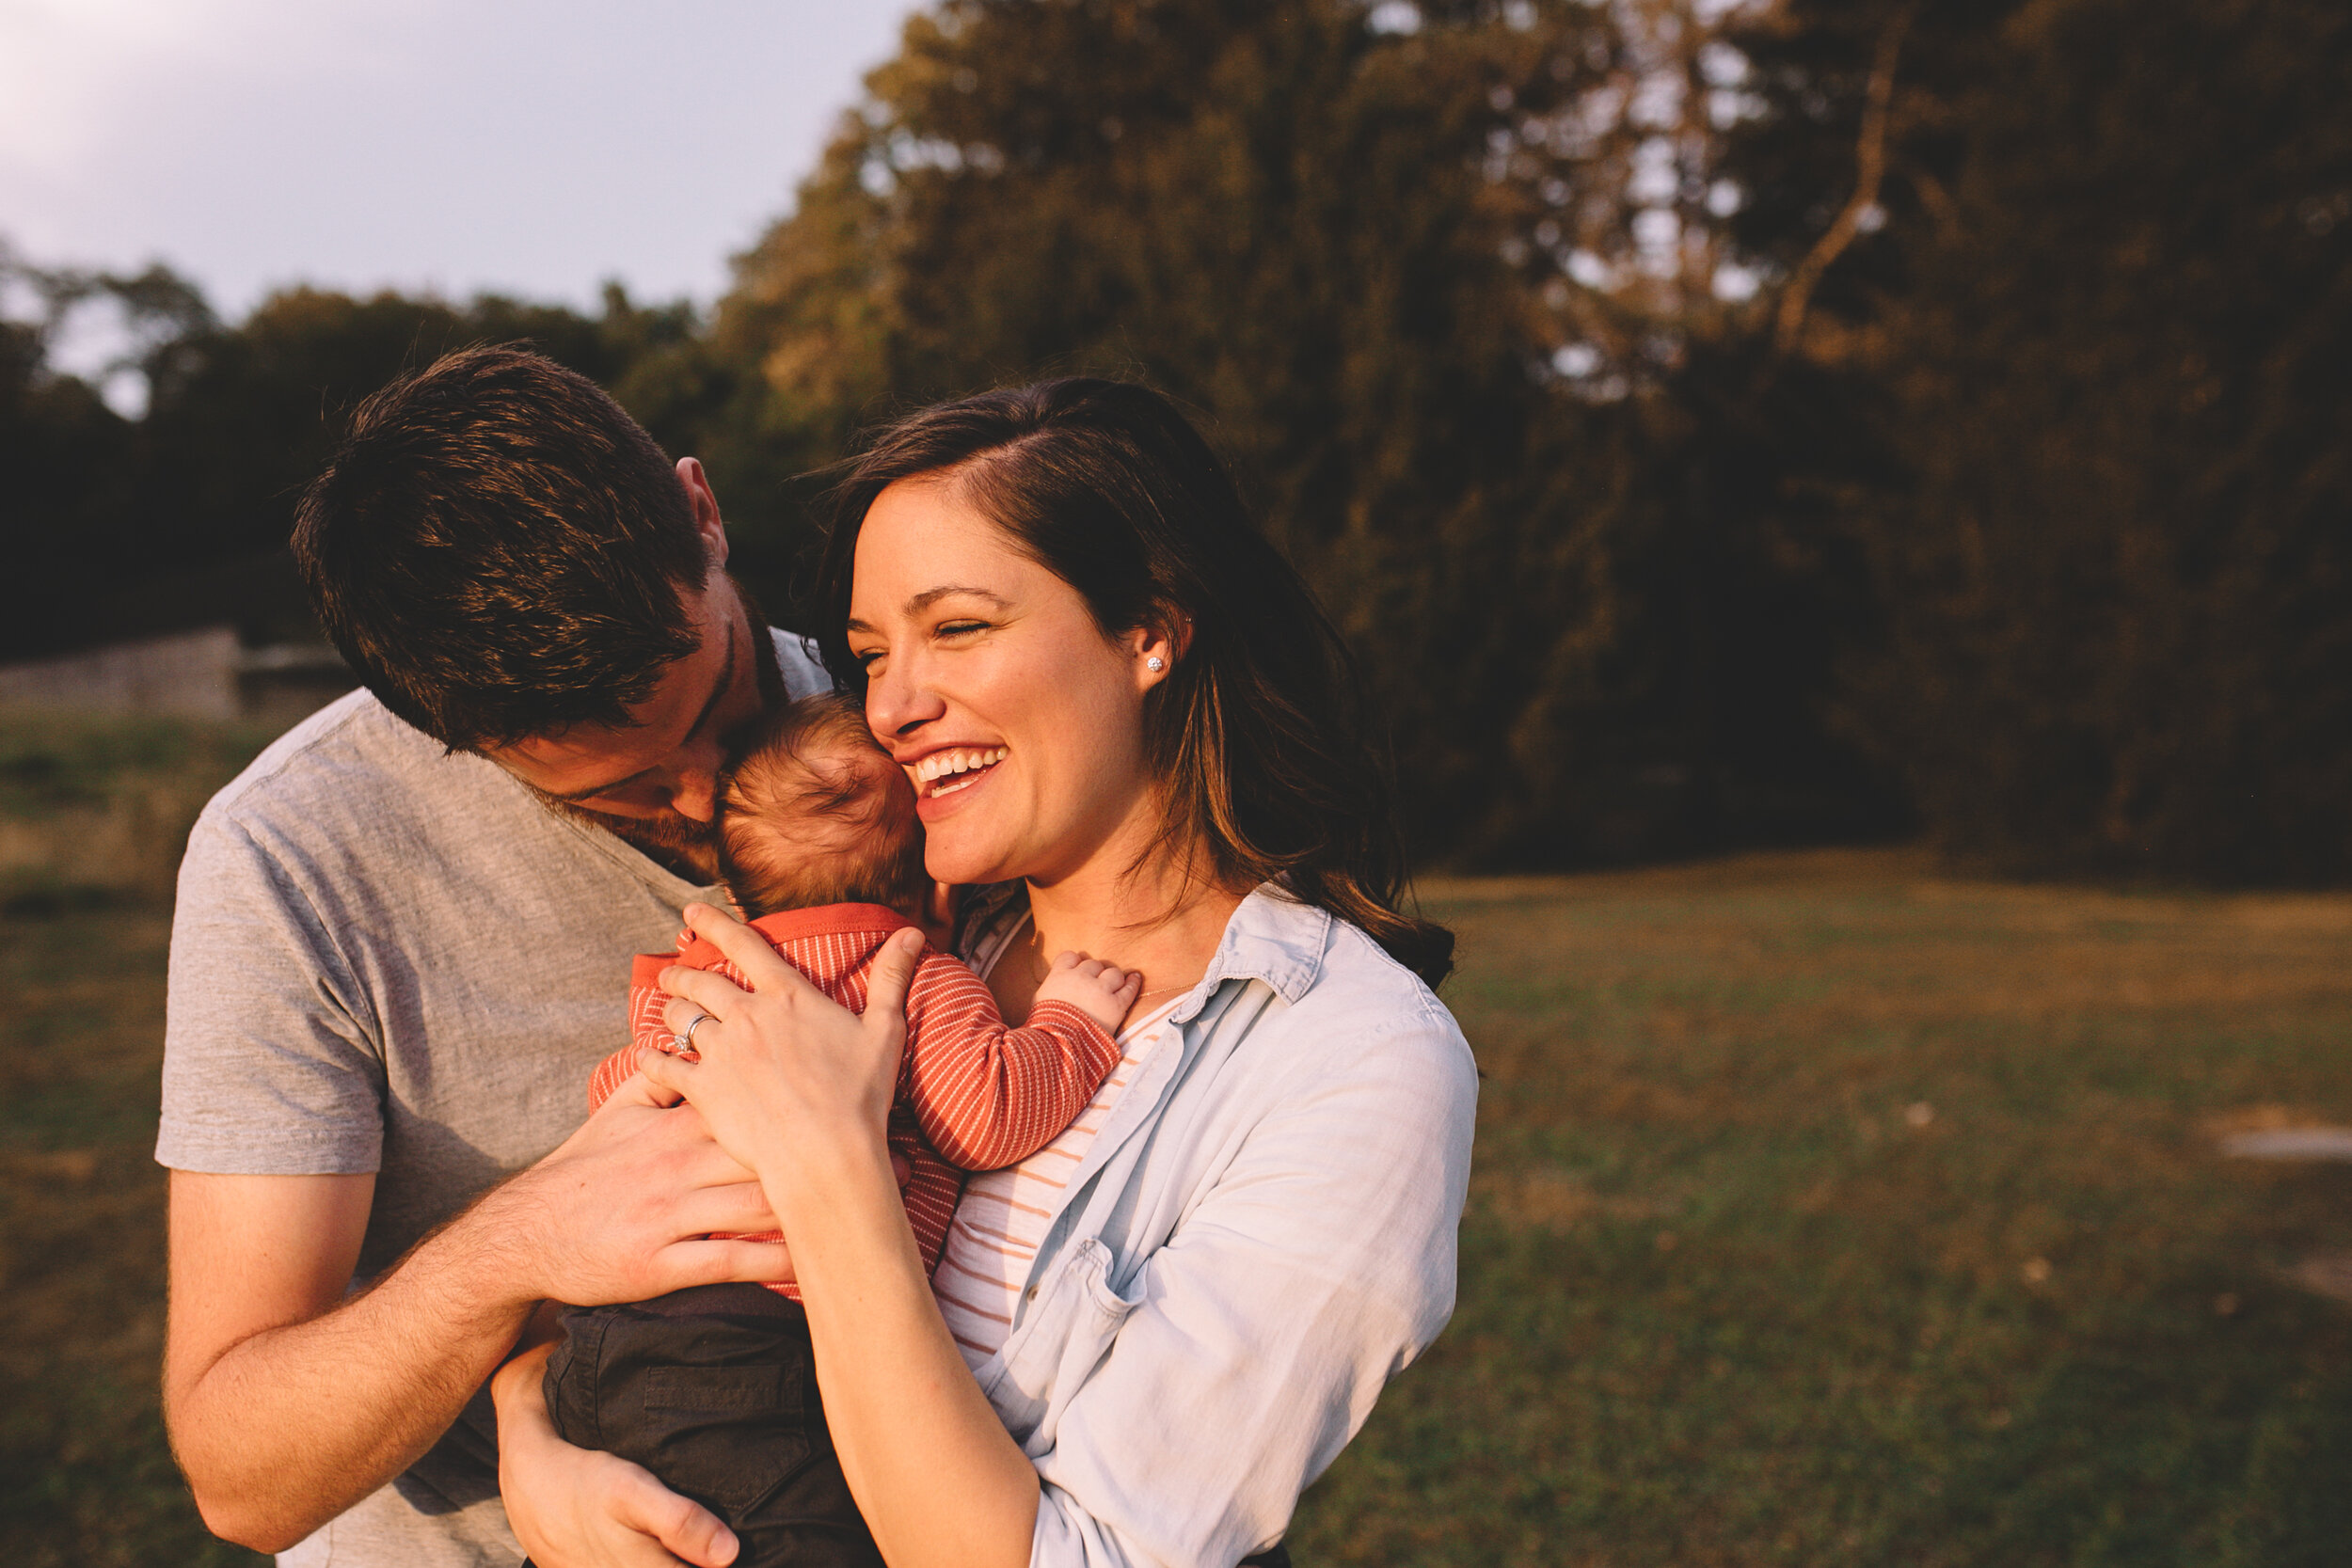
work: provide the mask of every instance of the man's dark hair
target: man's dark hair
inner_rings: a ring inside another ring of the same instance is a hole
[[[292,546],[319,617],[344,658],[389,710],[453,750],[481,750],[581,724],[626,725],[629,707],[650,696],[664,669],[698,644],[680,594],[707,582],[709,564],[684,489],[663,451],[609,395],[586,378],[522,347],[467,348],[391,383],[358,405],[341,447],[300,500]]]

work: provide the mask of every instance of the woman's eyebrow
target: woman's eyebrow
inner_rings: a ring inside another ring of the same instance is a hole
[[[910,617],[919,614],[941,599],[955,596],[968,596],[982,599],[999,609],[1009,608],[1011,602],[1001,595],[981,588],[958,585],[946,585],[928,590],[912,596],[903,607],[901,613]],[[845,633],[872,633],[877,628],[861,619],[853,616],[845,623]]]
[[[1000,595],[981,588],[958,585],[947,585],[933,588],[915,594],[907,601],[904,612],[911,615],[919,613],[943,598],[953,596],[968,596],[983,599],[1000,608],[1007,606],[1011,602]]]

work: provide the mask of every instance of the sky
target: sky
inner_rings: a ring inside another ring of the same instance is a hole
[[[893,54],[909,0],[0,0],[0,235],[32,262],[126,269],[160,259],[199,283],[217,311],[234,320],[274,288],[299,280],[357,291],[387,286],[461,298],[485,289],[590,307],[606,278],[621,278],[640,299],[714,298],[727,282],[726,261],[786,211],[840,115],[858,101],[863,74]]]

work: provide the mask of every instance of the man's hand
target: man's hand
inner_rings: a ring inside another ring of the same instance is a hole
[[[737,1539],[714,1514],[662,1486],[648,1471],[610,1454],[574,1448],[561,1440],[546,1412],[540,1389],[548,1350],[542,1347],[514,1358],[495,1378],[493,1389],[499,1415],[500,1482],[502,1500],[517,1539],[539,1568],[726,1568],[739,1550]]]
[[[712,1142],[698,1113],[668,1105],[643,1080],[626,1087],[553,1153],[425,1239],[364,1293],[344,1298],[373,1203],[373,1176],[230,1176],[175,1172],[172,1180],[170,1298],[164,1388],[167,1428],[206,1523],[215,1533],[262,1551],[283,1551],[415,1463],[510,1351],[541,1298],[593,1305],[645,1299],[697,1284],[790,1277],[790,1256],[782,1244],[704,1240],[707,1231],[755,1232],[775,1227],[760,1188]]]
[[[528,1295],[584,1307],[643,1300],[689,1287],[728,1281],[773,1281],[792,1278],[788,1251],[779,1243],[707,1240],[710,1232],[743,1234],[775,1230],[775,1219],[755,1179],[715,1144],[700,1114],[637,1076],[627,1083],[559,1148],[484,1199],[469,1219],[493,1228],[521,1263],[515,1287]]]

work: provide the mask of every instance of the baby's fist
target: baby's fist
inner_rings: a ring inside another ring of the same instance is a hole
[[[1141,991],[1142,973],[1127,971],[1075,952],[1062,952],[1055,959],[1036,993],[1036,1000],[1060,1002],[1078,1007],[1107,1031],[1114,1033]]]

